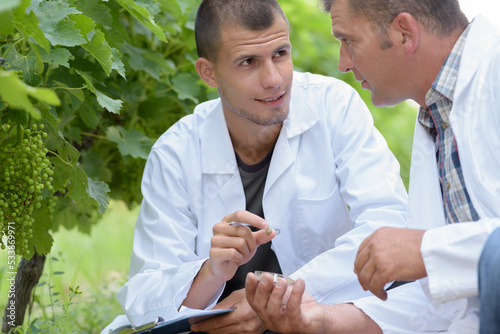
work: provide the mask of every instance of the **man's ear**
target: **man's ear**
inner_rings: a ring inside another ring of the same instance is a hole
[[[195,66],[197,72],[201,79],[208,85],[213,88],[217,88],[218,86],[214,73],[214,64],[206,58],[201,57],[197,59]]]
[[[396,17],[391,24],[391,28],[397,33],[397,37],[396,41],[406,54],[413,53],[417,48],[419,43],[420,35],[420,27],[417,21],[411,14],[403,12]]]

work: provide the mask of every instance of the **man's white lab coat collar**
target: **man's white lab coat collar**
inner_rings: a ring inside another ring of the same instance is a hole
[[[233,174],[237,172],[237,165],[234,151],[223,114],[222,104],[219,98],[218,103],[213,105],[213,109],[206,114],[206,119],[200,127],[199,131],[200,136],[202,172],[209,174]],[[288,118],[284,122],[281,132],[285,131],[287,141],[309,130],[319,119],[316,113],[310,106],[305,95],[302,92],[303,88],[296,87],[296,81],[292,89],[292,96]],[[278,145],[275,149],[279,149]]]
[[[478,69],[486,54],[484,50],[489,48],[495,41],[494,36],[498,36],[500,33],[500,29],[499,29],[483,15],[480,14],[474,18],[471,28],[468,34],[464,51],[460,64],[460,75],[461,79],[457,82],[457,88],[456,86],[455,96],[459,96],[468,84]],[[482,47],[478,47],[479,44]]]

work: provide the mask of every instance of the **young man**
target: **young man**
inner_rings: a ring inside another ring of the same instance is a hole
[[[207,84],[218,89],[220,99],[199,104],[192,115],[186,116],[162,135],[153,147],[144,172],[142,190],[144,198],[136,225],[129,280],[116,295],[133,326],[149,322],[160,316],[167,320],[179,315],[180,308],[237,308],[234,312],[198,324],[194,329],[205,332],[250,333],[262,332],[265,327],[246,301],[244,285],[247,272],[257,270],[281,272],[286,276],[296,272],[307,281],[315,297],[330,302],[341,302],[365,295],[352,270],[357,249],[362,240],[383,225],[405,227],[406,193],[399,175],[399,166],[379,132],[374,127],[370,113],[356,92],[346,84],[336,79],[293,72],[288,22],[279,5],[273,0],[205,0],[198,9],[195,31],[199,57],[196,63],[196,71]],[[335,268],[335,275],[323,268]],[[248,224],[251,228],[233,222]]]
[[[385,303],[375,298],[364,299],[347,305],[322,305],[310,300],[299,307],[304,284],[298,283],[285,313],[278,302],[285,285],[273,290],[271,285],[258,285],[251,274],[247,286],[249,302],[267,324],[274,324],[273,329],[283,332],[318,332],[326,324],[331,332],[335,332],[336,314],[325,309],[345,311],[353,317],[358,316],[365,320],[374,332],[395,333],[444,332],[459,333],[477,333],[479,325],[478,264],[484,244],[494,229],[500,226],[500,113],[500,31],[483,17],[477,17],[470,25],[460,9],[457,0],[323,0],[325,7],[331,14],[333,35],[342,42],[338,68],[344,72],[352,71],[362,87],[371,90],[373,103],[380,106],[396,104],[406,99],[413,99],[421,105],[415,132],[409,194],[408,225],[417,229],[382,228],[364,241],[360,247],[355,263],[355,271],[363,288],[371,291],[382,300],[388,297],[383,285],[393,280],[421,280],[394,290]],[[358,332],[370,333],[361,321],[340,333]],[[480,294],[497,293],[497,289],[483,290]],[[359,309],[372,318],[371,322],[359,314]],[[498,326],[487,333],[500,332]],[[300,327],[301,323],[318,327]],[[486,263],[495,262],[485,256]],[[491,246],[485,252],[492,253]],[[379,328],[373,327],[375,321]]]

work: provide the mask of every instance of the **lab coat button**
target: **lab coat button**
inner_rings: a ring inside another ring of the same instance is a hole
[[[447,129],[448,127],[448,123],[444,122],[442,122],[441,125],[442,129]]]
[[[449,190],[451,186],[450,182],[447,182],[446,184],[446,188]]]

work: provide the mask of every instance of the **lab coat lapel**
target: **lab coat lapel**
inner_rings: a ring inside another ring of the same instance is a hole
[[[310,129],[315,123],[319,121],[319,117],[309,105],[307,97],[303,95],[302,90],[294,85],[292,89],[292,96],[290,104],[290,111],[288,117],[284,122],[274,150],[266,182],[264,193],[264,198],[269,190],[272,189],[275,184],[286,172],[295,161],[298,153],[300,140],[300,135]]]
[[[203,178],[203,185],[206,191],[210,192],[205,196],[208,196],[214,200],[214,194],[217,193],[226,213],[231,213],[237,210],[245,209],[245,198],[234,152],[229,134],[223,114],[222,105],[219,101],[215,108],[207,114],[207,118],[200,128],[201,159]]]
[[[496,29],[484,16],[478,15],[474,20],[467,37],[466,43],[460,63],[459,76],[455,91],[455,97],[460,96],[471,80],[474,75],[477,71],[483,59],[487,54],[483,51],[489,48],[489,45],[497,40],[493,37],[499,34],[500,30]],[[474,108],[474,106],[470,104],[469,108]],[[484,94],[488,94],[491,92],[484,92]]]
[[[411,164],[409,191],[409,199],[407,216],[409,228],[422,229],[427,229],[444,225],[445,221],[443,209],[443,205],[438,175],[435,144],[431,137],[419,123],[417,119],[415,127]]]

